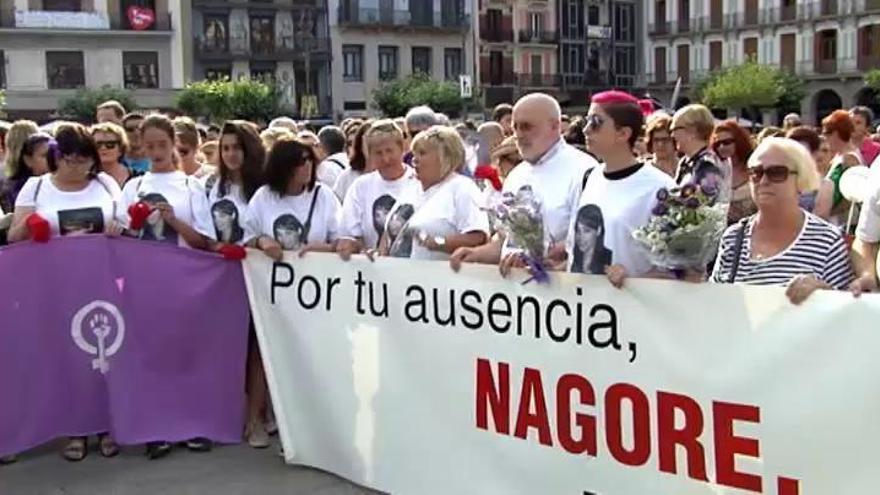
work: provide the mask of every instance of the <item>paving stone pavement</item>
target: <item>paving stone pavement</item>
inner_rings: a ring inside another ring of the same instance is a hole
[[[245,445],[221,446],[208,453],[193,453],[179,446],[166,458],[149,462],[144,456],[142,447],[126,447],[117,458],[105,459],[96,451],[93,439],[92,450],[86,459],[78,463],[71,463],[60,457],[59,452],[64,442],[57,442],[23,455],[16,464],[0,467],[0,495],[265,495],[379,495],[379,493],[358,486],[331,474],[311,468],[285,465],[278,455],[278,447],[274,445],[268,449],[254,450]]]

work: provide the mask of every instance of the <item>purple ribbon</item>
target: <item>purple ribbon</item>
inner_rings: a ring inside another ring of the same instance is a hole
[[[549,274],[545,268],[542,261],[534,258],[523,253],[520,256],[527,266],[527,267],[532,276],[521,283],[524,285],[533,281],[542,284],[549,282]]]

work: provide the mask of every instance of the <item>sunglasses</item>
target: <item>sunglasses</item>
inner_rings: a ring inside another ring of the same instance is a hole
[[[98,149],[106,149],[111,150],[115,149],[119,146],[120,142],[118,141],[96,141],[95,144]]]
[[[735,140],[731,138],[726,139],[718,140],[714,143],[716,148],[723,146],[729,146],[735,144]]]
[[[590,132],[596,131],[600,129],[605,123],[605,119],[600,115],[596,114],[592,114],[587,116],[586,120],[585,131]]]
[[[797,172],[790,169],[783,165],[778,165],[774,166],[769,166],[765,167],[761,166],[747,169],[751,182],[758,183],[766,176],[771,183],[781,183],[786,181],[790,175],[797,175]]]

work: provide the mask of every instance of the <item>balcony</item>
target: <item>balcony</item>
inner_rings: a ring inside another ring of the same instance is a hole
[[[859,14],[880,12],[880,0],[857,0],[856,5],[856,13]]]
[[[858,56],[857,67],[859,71],[868,71],[876,69],[880,69],[880,55],[873,55],[869,56]]]
[[[513,42],[514,38],[512,30],[496,29],[488,30],[481,32],[481,39],[484,41],[498,43],[509,42]]]
[[[549,74],[534,73],[530,74],[517,74],[517,82],[520,87],[533,88],[555,88],[560,86],[561,80],[559,74]]]
[[[305,54],[329,56],[330,48],[330,38],[297,38],[272,45],[257,46],[252,44],[247,47],[210,44],[201,39],[196,40],[195,47],[195,55],[203,61],[226,61],[234,59],[248,58],[259,61],[283,60],[293,58],[303,58]]]
[[[558,33],[554,31],[543,31],[537,32],[529,30],[520,30],[518,39],[520,43],[545,44],[552,44],[554,45],[558,43],[559,39]]]
[[[837,0],[822,0],[819,2],[819,10],[818,14],[823,17],[834,16],[840,15],[839,5]]]
[[[470,26],[470,16],[453,12],[442,12],[440,16],[434,16],[433,12],[414,16],[411,11],[373,8],[365,8],[351,9],[341,4],[338,9],[338,21],[341,26],[360,27],[372,26],[379,27],[416,28],[423,28],[453,30],[464,30]]]
[[[0,28],[7,29],[32,30],[46,30],[62,32],[81,31],[87,31],[91,33],[98,31],[116,32],[120,31],[133,32],[171,32],[171,14],[167,12],[155,13],[153,22],[138,29],[130,24],[124,13],[113,17],[104,12],[67,12],[30,10],[28,11],[15,11],[13,16],[5,15],[0,10]]]
[[[649,33],[653,35],[658,36],[666,35],[670,34],[671,28],[671,22],[665,21],[661,22],[654,23],[649,26]]]
[[[608,71],[593,69],[587,69],[583,74],[563,74],[559,76],[560,82],[564,88],[569,89],[602,88],[606,88],[611,85],[611,77]]]
[[[511,71],[503,71],[499,72],[493,71],[489,71],[481,74],[481,80],[484,85],[499,86],[512,86],[517,84],[517,76]]]
[[[838,65],[836,59],[816,59],[813,68],[816,74],[837,74],[838,70]]]
[[[679,76],[678,72],[672,71],[668,72],[650,73],[646,74],[646,81],[649,86],[671,86],[675,84]]]
[[[691,31],[691,25],[690,27],[691,19],[678,19],[676,26],[676,33],[687,33]]]

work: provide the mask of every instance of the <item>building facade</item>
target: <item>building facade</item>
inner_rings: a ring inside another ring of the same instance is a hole
[[[511,102],[524,93],[542,91],[554,94],[566,108],[576,111],[584,110],[592,93],[615,87],[632,91],[643,82],[638,75],[641,65],[641,2],[620,0],[480,0],[479,41],[480,81],[487,107],[503,102]]]
[[[792,72],[805,80],[807,93],[799,108],[778,109],[778,115],[765,117],[772,121],[788,111],[800,112],[806,121],[815,123],[833,110],[861,104],[877,107],[873,94],[863,83],[863,72],[880,67],[880,0],[831,0],[809,1],[781,0],[655,0],[650,2],[645,36],[649,39],[645,54],[645,70],[652,95],[677,106],[689,102],[689,90],[698,79],[720,67],[740,64],[750,59],[766,65],[773,65]],[[683,88],[677,102],[670,101],[676,82],[681,79]]]
[[[186,0],[192,2],[190,47],[187,51],[192,53],[192,64],[188,71],[190,80],[229,78],[233,79],[248,78],[274,81],[280,88],[285,113],[304,118],[328,117],[332,114],[331,77],[331,56],[327,4],[325,0]]]
[[[460,74],[473,77],[473,50],[472,11],[469,2],[463,0],[330,0],[330,26],[333,60],[332,75],[333,107],[335,116],[357,116],[374,114],[378,112],[370,106],[371,94],[382,82],[420,72],[434,79],[458,82]]]
[[[131,89],[138,103],[144,108],[169,108],[173,102],[173,88],[181,87],[184,81],[179,10],[174,1],[164,0],[3,0],[0,5],[0,87],[6,89],[7,113],[12,117],[27,117],[41,120],[50,118],[58,107],[59,99],[73,94],[78,87],[98,87],[106,85]]]

